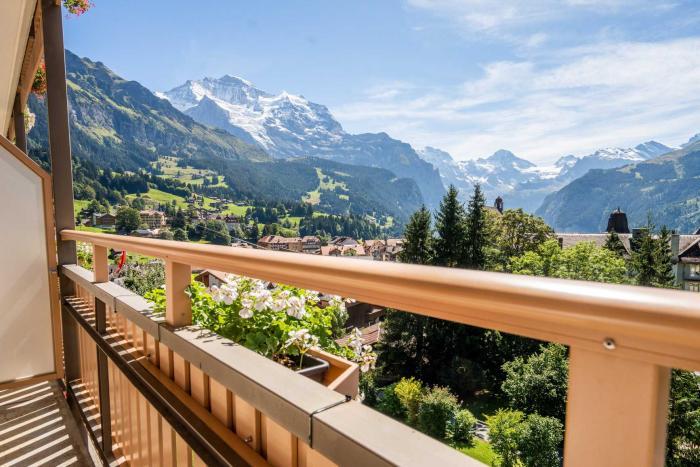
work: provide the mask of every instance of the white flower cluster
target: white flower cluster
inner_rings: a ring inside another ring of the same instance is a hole
[[[360,365],[360,371],[364,373],[371,369],[375,369],[377,356],[373,351],[372,345],[367,344],[363,344],[362,332],[357,327],[351,333],[347,346],[355,353],[354,361]]]
[[[288,332],[288,338],[285,343],[285,347],[297,347],[302,354],[309,350],[311,348],[318,345],[319,341],[318,337],[313,335],[306,329],[301,329],[296,331],[293,330]]]
[[[296,295],[290,290],[277,286],[270,289],[270,282],[254,279],[249,279],[230,274],[226,276],[226,282],[220,286],[212,286],[208,291],[215,302],[231,305],[239,299],[241,307],[238,314],[245,319],[251,318],[255,312],[262,312],[268,309],[274,312],[284,312],[297,319],[302,319],[307,313],[306,307],[307,302],[314,303],[318,301],[318,291],[303,291],[303,295]]]

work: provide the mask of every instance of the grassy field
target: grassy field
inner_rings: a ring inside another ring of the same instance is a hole
[[[170,204],[174,200],[177,206],[184,209],[187,207],[187,203],[183,197],[175,195],[159,190],[152,188],[150,188],[148,192],[141,195],[147,205],[151,205],[153,207],[158,204],[163,204],[165,203]],[[137,197],[133,194],[130,194],[125,197],[130,201]]]
[[[114,234],[116,230],[112,229],[102,229],[102,228],[79,225],[80,226],[76,226],[76,230],[89,232],[100,233],[105,233]]]
[[[178,158],[162,156],[157,161],[150,164],[155,168],[158,163],[164,178],[172,178],[194,185],[203,185],[203,177],[210,178],[218,173],[212,170],[196,169],[190,166],[182,167],[177,167]],[[219,183],[215,185],[209,185],[213,187],[226,187],[227,185],[223,176],[219,176]]]
[[[77,218],[79,212],[85,208],[90,204],[90,200],[74,200],[74,214]]]
[[[336,187],[340,187],[343,190],[347,191],[347,185],[343,182],[336,182],[330,175],[324,174],[322,170],[318,168],[316,168],[317,175],[320,183],[316,189],[307,193],[307,195],[303,196],[302,201],[314,205],[318,204],[320,201],[320,197],[321,191],[333,191]],[[348,195],[338,195],[343,199],[349,199]]]
[[[498,457],[496,453],[492,449],[489,443],[477,438],[475,441],[474,446],[470,447],[459,445],[452,446],[461,452],[489,466],[494,465]]]

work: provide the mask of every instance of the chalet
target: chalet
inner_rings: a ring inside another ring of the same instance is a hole
[[[700,292],[700,235],[687,236],[688,237],[698,237],[687,243],[684,248],[680,250],[677,259],[678,261],[675,267],[676,277],[677,284],[681,285],[683,289],[696,292]]]
[[[332,245],[322,246],[320,250],[322,256],[333,256],[356,257],[364,259],[371,259],[371,257],[367,255],[365,249],[362,245],[356,244],[354,245]]]
[[[329,245],[338,246],[356,246],[360,244],[356,241],[356,240],[351,237],[347,236],[337,236],[339,237],[334,237],[329,243]]]
[[[221,271],[209,269],[205,269],[195,275],[194,280],[199,282],[203,284],[207,287],[220,286],[223,284],[228,282],[227,277],[227,273]]]
[[[305,253],[313,253],[319,251],[321,247],[321,243],[320,239],[316,236],[305,236],[301,238],[302,242],[302,251]]]
[[[91,220],[91,225],[95,227],[106,229],[110,228],[114,228],[116,224],[116,217],[110,213],[100,214],[94,213]]]
[[[283,251],[302,252],[302,239],[298,237],[292,237],[290,238],[277,235],[268,235],[259,239],[257,243],[261,247],[277,251]]]
[[[162,212],[154,210],[143,210],[138,214],[140,214],[141,222],[147,225],[149,229],[159,229],[166,226],[166,221],[165,214]]]

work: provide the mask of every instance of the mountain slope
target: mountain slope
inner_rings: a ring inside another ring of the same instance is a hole
[[[146,88],[134,81],[125,80],[115,74],[101,63],[81,58],[66,50],[67,83],[70,108],[71,135],[73,151],[76,156],[92,160],[102,166],[123,170],[136,170],[145,167],[159,155],[164,154],[185,158],[196,157],[206,158],[215,157],[234,159],[267,160],[269,156],[262,150],[222,131],[209,128],[184,115],[167,102],[157,98]],[[34,142],[45,145],[48,132],[35,130],[31,135]],[[33,100],[30,106],[37,114],[43,113],[43,101]]]
[[[358,165],[384,168],[390,170],[400,177],[413,178],[420,187],[424,200],[431,206],[436,206],[444,192],[438,171],[419,157],[410,145],[391,138],[386,133],[353,135],[345,132],[326,107],[309,101],[303,97],[284,92],[274,95],[258,89],[242,78],[225,75],[219,79],[205,78],[201,80],[191,80],[169,91],[156,95],[168,100],[177,108],[202,123],[224,130],[249,142],[257,144],[275,158],[317,157]]]
[[[455,162],[448,153],[434,148],[424,148],[419,154],[438,168],[445,184],[454,184],[462,193],[464,198],[468,197],[475,183],[480,183],[489,201],[499,196],[505,197],[506,207],[521,208],[532,213],[539,207],[546,196],[593,169],[615,168],[634,162],[644,161],[668,152],[673,149],[654,141],[650,141],[631,148],[604,148],[581,158],[571,155],[563,156],[552,166],[538,166],[506,150],[500,150],[487,158]]]
[[[320,159],[301,158],[290,160],[273,159],[256,143],[250,144],[226,132],[200,124],[135,81],[126,81],[98,62],[80,58],[66,50],[72,152],[76,161],[89,160],[99,168],[126,171],[153,170],[152,163],[162,156],[174,156],[185,165],[215,171],[226,178],[226,186],[213,189],[237,198],[273,201],[299,201],[316,191],[318,208],[330,213],[374,214],[396,217],[399,222],[405,219],[424,202],[419,189],[413,179],[399,178],[389,170],[338,163]],[[31,97],[30,110],[36,115],[34,128],[29,132],[30,155],[45,160],[48,134],[45,101]],[[334,189],[320,187],[319,170],[338,182]]]
[[[650,160],[636,163],[619,168],[603,170],[592,170],[546,198],[537,214],[543,216],[547,222],[560,232],[599,232],[605,229],[609,212],[619,206],[627,213],[631,227],[645,224],[647,212],[652,212],[656,223],[684,232],[695,231],[700,225],[700,141],[687,145],[683,148]]]

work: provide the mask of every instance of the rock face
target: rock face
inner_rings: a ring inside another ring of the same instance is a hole
[[[79,57],[66,50],[67,83],[70,108],[71,137],[74,156],[94,161],[101,166],[121,170],[138,170],[146,167],[160,155],[170,155],[183,158],[197,157],[263,161],[271,159],[263,150],[226,133],[206,126],[183,114],[167,102],[154,96],[151,91],[134,81],[128,81],[115,74],[102,63]],[[30,136],[38,143],[46,139],[48,133],[39,127],[46,125],[44,115],[44,101],[34,100],[30,105],[37,114],[37,127]]]
[[[537,213],[559,232],[599,232],[605,230],[608,213],[619,207],[626,211],[631,228],[645,224],[648,212],[652,213],[654,222],[658,225],[665,225],[682,233],[692,233],[700,227],[700,142],[691,140],[683,148],[649,160],[634,163],[618,168],[592,170],[546,198]]]
[[[605,148],[583,157],[569,155],[561,157],[553,166],[538,166],[506,150],[499,150],[489,157],[457,162],[447,152],[429,147],[419,151],[419,155],[439,169],[445,185],[453,184],[459,189],[465,199],[469,196],[475,183],[479,183],[490,201],[499,196],[503,196],[507,208],[522,208],[527,211],[534,212],[538,209],[545,197],[593,169],[615,168],[634,162],[644,161],[668,152],[673,149],[657,142],[651,141],[639,145],[634,148]]]
[[[257,144],[272,156],[279,158],[316,157],[346,163],[388,169],[399,177],[412,178],[419,186],[426,204],[436,206],[445,191],[437,170],[420,158],[410,145],[392,138],[385,133],[353,135],[345,132],[326,107],[309,101],[303,97],[284,92],[274,95],[258,89],[247,80],[237,77],[226,75],[218,79],[210,78],[187,82],[169,91],[156,95],[168,100],[177,108],[201,123],[221,129],[249,143]]]

